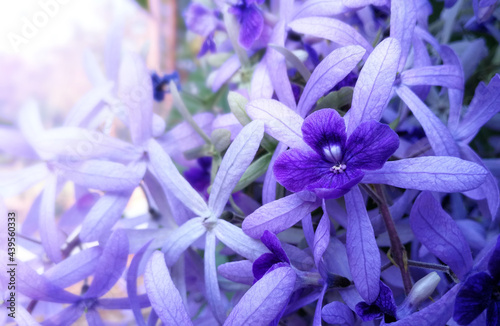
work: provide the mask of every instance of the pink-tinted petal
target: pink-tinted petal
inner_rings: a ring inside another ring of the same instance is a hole
[[[315,103],[337,84],[341,81],[354,69],[365,53],[367,51],[360,46],[354,45],[340,48],[333,51],[324,59],[320,63],[315,69],[305,87],[297,106],[297,113],[303,117],[307,115]]]
[[[284,309],[293,291],[296,278],[296,274],[291,268],[285,267],[281,267],[267,274],[261,279],[249,290],[245,294],[229,315],[224,325],[228,326],[233,325],[240,325],[244,326],[257,325],[267,325]]]
[[[263,206],[250,215],[245,218],[242,225],[243,231],[250,236],[257,239],[261,237],[265,230],[275,233],[278,233],[285,230],[301,220],[304,217],[315,209],[320,206],[319,201],[315,198],[314,194],[308,198],[304,198],[301,193],[296,193],[272,202]]]
[[[362,183],[374,183],[385,184],[401,188],[445,192],[460,192],[476,188],[484,182],[487,173],[485,169],[474,163],[453,157],[421,157],[387,162],[380,170],[370,171],[366,171]]]
[[[262,99],[258,100],[254,100],[247,104],[246,109],[249,116],[254,120],[262,120],[265,124],[265,130],[268,134],[292,148],[300,148],[305,149],[307,146],[302,138],[302,133],[301,128],[304,121],[298,114],[283,104],[275,100],[269,99]]]
[[[298,33],[300,33],[329,40],[341,46],[358,45],[363,47],[368,53],[372,51],[373,47],[368,42],[358,31],[349,25],[339,20],[331,18],[314,16],[316,17],[310,17],[294,20],[287,26]]]
[[[88,213],[82,225],[82,229],[80,235],[80,239],[85,242],[97,241],[103,234],[108,233],[113,226],[121,217],[130,198],[132,191],[122,191],[124,192],[107,193],[98,200]]]
[[[264,132],[264,123],[257,121],[253,121],[244,127],[230,146],[226,152],[222,161],[211,189],[208,205],[214,215],[217,217],[222,213],[234,188],[249,165],[252,161],[260,145]]]
[[[396,150],[399,146],[399,140],[398,136],[389,126],[372,120],[360,124],[356,130],[352,133],[347,142],[346,146],[347,150],[344,157],[344,161],[349,168],[354,168],[366,170],[371,170],[380,169]]]
[[[205,218],[197,217],[189,220],[173,232],[168,238],[162,249],[165,254],[165,259],[168,266],[172,266],[178,259],[179,257],[189,246],[206,232],[206,228],[202,223]]]
[[[197,191],[193,189],[189,183],[182,177],[170,158],[156,141],[151,140],[148,145],[150,160],[150,165],[152,170],[157,177],[161,184],[197,215],[205,217],[210,215],[209,209],[204,200]]]
[[[125,232],[121,230],[117,230],[110,236],[100,257],[99,262],[95,271],[94,277],[90,286],[83,296],[86,298],[96,298],[102,296],[110,290],[121,277],[124,270],[127,264],[127,260],[129,251],[128,244],[128,240]]]
[[[218,220],[214,231],[218,239],[228,247],[237,253],[246,258],[252,261],[256,259],[267,251],[266,247],[259,241],[252,238],[245,234],[242,229],[224,220]]]
[[[392,0],[391,3],[390,37],[398,40],[401,46],[401,55],[398,66],[398,71],[402,71],[405,65],[412,43],[414,29],[417,21],[417,9],[414,0]]]
[[[314,112],[305,119],[302,125],[302,132],[304,141],[319,155],[326,161],[335,162],[340,162],[345,150],[346,136],[346,132],[344,120],[336,110],[330,109],[323,109]],[[336,150],[333,154],[332,152],[332,147]]]
[[[345,197],[348,220],[346,239],[347,254],[349,265],[354,283],[361,296],[366,302],[371,303],[375,301],[379,293],[379,288],[380,270],[381,264],[379,250],[375,238],[372,226],[369,218],[366,209],[362,195],[358,187],[354,187]]]
[[[404,85],[396,89],[397,93],[408,106],[412,112],[419,121],[422,126],[433,149],[436,155],[443,156],[459,156],[458,148],[451,134],[447,128],[435,114],[407,87]]]
[[[167,325],[193,325],[180,296],[179,292],[176,288],[171,279],[170,274],[165,263],[163,256],[160,252],[156,251],[149,260],[145,272],[145,283],[147,294],[151,301],[151,305],[162,321]]]
[[[129,126],[132,139],[135,144],[142,145],[150,138],[152,134],[153,95],[151,77],[142,59],[137,55],[125,54],[122,59],[119,73],[118,90],[119,97],[121,101],[121,109],[127,111],[129,119]]]
[[[378,121],[382,115],[382,112],[388,102],[396,76],[401,49],[398,40],[391,38],[387,38],[379,44],[370,55],[362,69],[354,89],[351,109],[348,114],[347,133],[349,135],[363,122],[373,119]]]

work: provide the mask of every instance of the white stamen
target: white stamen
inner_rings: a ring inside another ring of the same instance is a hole
[[[331,145],[323,148],[323,152],[325,156],[325,158],[334,163],[339,162],[342,158],[342,151],[340,146],[338,145]]]
[[[335,165],[330,168],[330,171],[336,174],[338,174],[343,173],[346,168],[346,165],[342,163],[340,165],[340,163]]]

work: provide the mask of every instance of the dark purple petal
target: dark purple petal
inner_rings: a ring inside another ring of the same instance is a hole
[[[346,130],[344,120],[336,110],[330,109],[323,109],[313,113],[305,119],[302,128],[303,139],[312,149],[326,161],[335,162],[340,162],[342,158],[346,141]]]
[[[303,190],[310,185],[317,182],[323,178],[327,178],[334,175],[329,169],[332,167],[333,163],[329,163],[323,160],[321,156],[313,152],[306,152],[295,149],[291,149],[281,154],[276,161],[273,168],[276,178],[280,184],[284,186],[288,191],[298,192]]]
[[[381,281],[380,282],[380,291],[375,303],[381,310],[383,313],[389,315],[393,317],[396,317],[396,313],[397,307],[391,289]]]
[[[364,175],[363,171],[356,169],[346,169],[343,173],[337,174],[333,174],[333,176],[329,178],[323,178],[317,182],[309,186],[308,189],[314,190],[314,193],[319,197],[325,199],[331,199],[338,198],[346,194],[351,188],[359,183],[363,179]],[[325,188],[331,184],[337,188]]]
[[[264,19],[259,9],[254,5],[249,5],[242,13],[240,19],[241,24],[240,29],[239,41],[243,48],[249,49],[255,40],[261,35],[264,25]]]
[[[289,264],[290,262],[285,252],[282,247],[280,242],[277,236],[273,233],[266,230],[263,235],[262,234],[261,240],[264,244],[280,261],[285,262]]]
[[[487,326],[498,326],[500,322],[500,302],[496,301],[498,302],[491,302],[487,310]]]
[[[500,282],[500,236],[499,238],[498,236],[496,245],[494,250],[488,263],[488,269],[490,273],[493,278],[497,283]]]
[[[462,325],[466,325],[470,323],[475,319],[487,308],[491,301],[491,297],[494,285],[495,285],[493,280],[485,271],[471,276],[465,282],[460,289],[456,297],[454,309],[453,318],[456,322]]]
[[[360,124],[348,139],[346,147],[347,149],[344,157],[344,161],[349,168],[372,170],[379,169],[384,165],[387,160],[396,150],[399,146],[399,139],[397,135],[389,126],[372,120]]]
[[[383,317],[383,313],[379,307],[375,304],[368,305],[366,302],[361,302],[357,304],[355,308],[357,313],[364,322],[369,321]]]
[[[271,268],[274,265],[282,262],[277,256],[271,253],[265,253],[257,259],[254,262],[252,266],[252,271],[254,276],[256,280],[260,280]]]

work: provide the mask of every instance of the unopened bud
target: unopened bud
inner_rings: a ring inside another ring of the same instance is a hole
[[[439,283],[441,279],[439,275],[435,272],[432,272],[427,275],[414,284],[414,285],[408,296],[408,301],[412,306],[416,306],[426,299],[432,294]]]

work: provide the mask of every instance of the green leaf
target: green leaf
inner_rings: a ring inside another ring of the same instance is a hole
[[[148,1],[146,0],[136,0],[137,3],[146,10],[148,10]]]
[[[251,122],[250,118],[245,111],[245,107],[248,101],[244,96],[234,91],[230,91],[227,98],[229,106],[231,111],[240,123],[244,126]]]
[[[339,109],[346,105],[350,105],[352,101],[353,87],[342,87],[340,90],[329,93],[328,95],[320,99],[317,104],[316,109],[331,108],[335,109]]]
[[[246,170],[236,186],[233,190],[233,194],[234,193],[241,190],[245,188],[266,172],[270,163],[272,157],[272,153],[267,153],[252,163]]]

